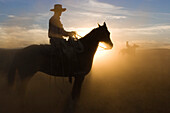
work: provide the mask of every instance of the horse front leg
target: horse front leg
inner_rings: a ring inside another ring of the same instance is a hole
[[[74,82],[74,84],[72,90],[72,99],[74,100],[77,99],[75,100],[79,99],[82,85],[83,82],[85,77],[84,75],[78,75],[80,76],[76,76]]]

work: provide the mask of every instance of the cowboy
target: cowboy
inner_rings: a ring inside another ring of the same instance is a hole
[[[71,37],[77,34],[76,33],[75,31],[68,32],[64,30],[63,25],[60,20],[60,15],[61,17],[62,12],[66,11],[66,8],[62,8],[62,5],[60,4],[55,4],[54,7],[54,9],[49,10],[54,12],[54,15],[50,18],[49,23],[49,30],[48,35],[50,39],[50,42],[53,47],[60,47],[62,43],[63,46],[65,42],[65,39],[64,41],[63,36],[69,36]]]
[[[66,8],[62,8],[62,5],[60,4],[55,4],[54,7],[54,9],[49,10],[54,12],[54,15],[50,18],[49,23],[49,30],[48,35],[50,39],[50,42],[52,46],[54,51],[53,54],[57,50],[59,54],[62,54],[61,50],[61,45],[62,47],[62,48],[66,48],[64,49],[62,49],[64,53],[65,53],[68,58],[70,60],[68,61],[70,66],[69,65],[69,70],[72,70],[72,65],[74,62],[73,60],[77,57],[73,57],[75,53],[74,52],[73,47],[68,47],[65,40],[64,41],[63,36],[69,36],[69,42],[75,42],[72,40],[74,40],[73,36],[77,34],[76,33],[75,31],[68,32],[64,30],[63,25],[60,20],[60,15],[61,17],[62,12],[66,11]],[[72,78],[70,75],[69,78],[70,83],[72,82]],[[60,56],[61,58],[61,55]],[[65,50],[65,52],[64,51]]]
[[[130,48],[129,42],[127,40],[126,42],[126,47],[129,48]]]

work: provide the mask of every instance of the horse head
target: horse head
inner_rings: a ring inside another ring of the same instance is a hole
[[[107,48],[105,49],[111,49],[113,46],[113,44],[110,38],[110,33],[107,28],[105,21],[104,24],[102,26],[98,24],[98,41],[100,42],[104,42],[104,44],[105,44]]]

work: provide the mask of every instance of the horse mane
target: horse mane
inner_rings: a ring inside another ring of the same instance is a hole
[[[100,28],[95,28],[92,30],[87,34],[83,37],[79,39],[81,39],[87,37],[91,37],[94,33],[95,31],[99,29]]]

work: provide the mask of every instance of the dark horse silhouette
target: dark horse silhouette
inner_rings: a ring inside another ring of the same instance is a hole
[[[80,53],[77,53],[77,57],[78,61],[77,64],[73,64],[73,65],[77,65],[76,69],[76,73],[75,73],[71,71],[61,71],[62,69],[67,70],[68,68],[67,62],[65,62],[64,61],[66,60],[65,57],[58,57],[55,55],[50,55],[50,53],[46,54],[51,46],[49,45],[31,45],[20,50],[16,55],[11,66],[10,70],[8,74],[8,82],[11,87],[14,82],[15,78],[16,71],[21,80],[20,89],[24,92],[28,83],[30,79],[36,72],[40,71],[53,76],[68,77],[74,77],[74,84],[72,90],[72,98],[74,99],[79,98],[81,89],[81,86],[85,76],[86,75],[90,72],[92,66],[93,58],[98,46],[99,42],[104,42],[109,45],[110,49],[114,46],[110,39],[110,34],[104,21],[104,24],[94,29],[89,33],[83,37],[79,39],[84,47],[84,51]],[[58,68],[56,68],[58,64],[57,63],[58,60],[62,60],[63,62],[60,61],[59,63],[63,66],[58,66]],[[67,65],[63,65],[64,63]],[[53,59],[55,60],[50,60]],[[56,62],[52,62],[53,61],[54,61]]]

